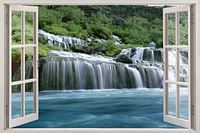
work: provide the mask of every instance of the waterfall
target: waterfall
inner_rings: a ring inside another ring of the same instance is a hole
[[[40,35],[42,35],[46,40],[47,38],[47,44],[49,45],[56,46],[64,48],[68,48],[69,52],[70,51],[72,46],[75,45],[88,46],[88,43],[85,41],[79,38],[66,36],[63,36],[51,34],[42,30],[40,30],[38,31]]]
[[[124,88],[140,88],[144,87],[151,88],[162,88],[162,73],[159,69],[155,68],[142,67],[141,65],[137,64],[129,65],[121,63],[116,62],[110,58],[97,55],[89,55],[77,53],[51,51],[48,56],[40,59],[41,64],[40,73],[40,90],[49,90],[72,89],[108,89],[119,88],[117,89]]]
[[[103,62],[99,63],[95,63],[83,60],[66,59],[66,58],[55,57],[48,60],[45,58],[41,59],[46,63],[44,63],[42,68],[40,77],[41,85],[41,89],[75,89],[102,89],[123,88],[138,88],[143,87],[143,84],[141,76],[138,70],[134,68],[126,66],[122,64],[104,63]]]
[[[123,49],[119,55],[124,54],[125,54],[130,57],[134,60],[150,61],[157,62],[162,62],[163,53],[162,49],[152,49],[148,47],[139,47],[137,48],[133,48]]]
[[[133,59],[139,60],[143,60],[144,48],[141,48],[137,49],[136,53],[133,57]]]
[[[154,65],[158,65],[155,67],[162,69],[158,66],[160,66],[163,60],[162,58],[163,56],[163,51],[160,47],[160,49],[152,49],[148,47],[141,47],[143,48],[137,47],[139,48],[133,48],[123,49],[120,53],[119,55],[124,54],[130,57],[136,62],[140,62],[144,63],[140,65],[145,66],[146,66],[150,68],[149,72],[150,71],[154,70],[149,66],[153,63]],[[179,65],[180,73],[180,81],[183,82],[187,82],[188,80],[188,53],[187,49],[182,48],[179,52],[180,54],[180,63],[179,61],[180,67]],[[169,57],[168,64],[168,69],[169,67],[168,76],[169,80],[174,81],[176,80],[176,50],[172,49],[168,49],[168,59]],[[152,72],[151,72],[152,74],[154,73]],[[157,82],[156,80],[155,82]]]
[[[41,30],[38,30],[39,35],[43,36],[46,40],[48,45],[55,46],[59,47],[66,48],[70,51],[71,51],[71,47],[75,45],[80,45],[84,47],[88,47],[89,43],[93,41],[97,41],[101,43],[105,43],[107,40],[92,36],[87,39],[87,41],[83,40],[79,38],[67,36],[56,35],[52,34],[40,29]],[[113,35],[111,36],[117,41],[113,44],[118,45],[125,45],[122,43],[122,39],[117,36]]]
[[[116,62],[114,57],[107,57],[99,55],[91,55],[80,53],[60,51],[55,51],[53,50],[49,52],[47,57],[40,58],[39,80],[39,84],[40,90],[52,90],[85,89],[107,89],[134,88],[163,88],[163,77],[162,62],[158,62],[162,54],[162,49],[157,49],[146,53],[150,53],[155,57],[149,56],[149,60],[150,59],[158,60],[154,62],[143,60],[148,58],[146,58],[145,51],[150,50],[149,48],[133,48],[131,49],[126,49],[122,50],[120,54],[125,54],[133,58],[134,62],[133,64],[127,64]],[[180,81],[184,82],[188,82],[188,55],[187,50],[183,49],[180,52]],[[175,81],[176,79],[176,57],[176,51],[171,49],[168,51],[169,61],[169,68],[168,75],[169,79]],[[26,78],[31,78],[32,74],[32,61],[26,61]],[[20,69],[14,77],[15,80],[19,79]]]

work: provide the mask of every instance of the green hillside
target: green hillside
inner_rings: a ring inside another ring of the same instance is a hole
[[[102,39],[108,40],[105,44],[97,42],[92,42],[90,45],[90,50],[95,51],[100,47],[105,47],[106,50],[102,51],[96,51],[103,55],[112,56],[118,51],[123,48],[133,47],[140,46],[148,46],[151,41],[156,42],[158,48],[162,47],[163,42],[162,27],[162,11],[164,7],[135,6],[125,5],[94,6],[90,6],[39,6],[39,28],[50,33],[57,35],[70,36],[80,38],[85,40],[93,35]],[[20,37],[19,14],[15,13],[13,15],[13,42],[20,43]],[[169,22],[169,42],[175,42],[175,23],[172,14],[171,16],[172,18]],[[187,43],[187,21],[181,21],[181,38],[183,44]],[[28,34],[26,42],[30,42],[32,38],[30,37],[32,33],[30,17],[29,15],[26,15],[27,25],[26,31]],[[116,35],[120,37],[125,45],[123,46],[117,46],[113,44],[115,40],[111,35]],[[44,39],[40,35],[39,40],[40,44],[44,44]],[[46,53],[49,51],[39,50]],[[45,56],[46,54],[41,53],[41,56]]]

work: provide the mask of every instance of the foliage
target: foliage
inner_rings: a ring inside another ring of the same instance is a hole
[[[107,28],[103,27],[92,27],[92,35],[94,35],[100,38],[105,39],[107,40],[110,36],[111,34],[112,36],[112,32]]]
[[[62,16],[62,22],[65,22],[72,21],[77,24],[80,24],[84,19],[84,15],[85,17],[84,11],[83,11],[79,8],[75,6],[61,6],[57,8],[56,7],[56,11],[58,11],[62,14],[63,18]]]
[[[180,26],[180,45],[188,45],[188,24],[187,20],[183,20],[185,21],[181,21]]]
[[[44,6],[40,6],[39,9],[39,28],[41,29],[47,25],[51,25],[56,23],[60,23],[62,20],[62,16],[60,12],[55,10],[50,10],[48,9]]]
[[[175,45],[176,42],[175,37],[176,36],[175,33],[175,29],[176,31],[175,27],[175,23],[171,20],[169,20],[168,23],[168,34],[169,42],[167,42],[171,45]]]
[[[135,47],[139,44],[143,47],[148,46],[151,41],[154,41],[157,45],[158,48],[162,47],[163,43],[162,13],[163,7],[135,6],[128,5],[124,5],[92,6],[60,6],[55,5],[51,6],[39,6],[39,28],[56,35],[69,36],[80,38],[84,40],[92,36],[97,37],[101,39],[104,39],[108,42],[100,43],[95,41],[91,43],[89,47],[92,51],[109,56],[114,56],[116,52],[120,51],[121,49],[131,47]],[[21,44],[21,23],[20,19],[21,15],[19,12],[14,12],[12,16],[12,44]],[[33,13],[26,13],[25,15],[26,25],[25,29],[26,33],[25,40],[26,43],[33,43]],[[188,25],[186,19],[187,15],[182,13],[180,24],[180,36],[181,44],[187,44],[187,33]],[[170,20],[168,25],[169,29],[168,34],[169,39],[169,43],[175,43],[175,21],[173,15],[169,15]],[[57,49],[57,47],[54,47],[43,45],[40,45],[41,48],[39,49],[40,57],[46,56],[48,52],[52,49]],[[125,45],[122,46],[118,45],[114,45],[115,41],[111,35],[116,35],[120,37]],[[41,36],[39,36],[39,41],[41,44],[45,44],[46,40]],[[65,50],[61,48],[60,50]]]
[[[55,50],[68,51],[66,48],[62,48],[54,46],[45,45],[40,43],[39,46],[39,50],[38,51],[39,57],[46,57],[51,50]]]
[[[20,53],[19,49],[15,48],[13,49],[12,50],[12,60],[14,61],[18,61],[20,57]]]
[[[52,34],[66,36],[70,36],[79,38],[83,39],[87,39],[89,36],[87,32],[86,30],[85,32],[85,30],[80,27],[82,26],[77,25],[72,21],[70,21],[66,23],[62,23],[62,22],[58,24],[47,25],[42,29],[46,31],[47,31]]]
[[[17,12],[14,12],[12,15],[12,44],[22,44],[21,37],[22,39],[21,32],[22,32],[21,29],[22,31],[21,22],[21,13]],[[25,42],[26,44],[30,44],[33,43],[33,14],[29,13],[25,13]]]
[[[105,55],[108,56],[116,56],[117,52],[118,53],[123,49],[131,48],[138,47],[144,47],[141,45],[136,45],[138,44],[133,45],[133,44],[119,45],[120,46],[113,44],[115,43],[110,43],[109,45],[109,41],[107,46],[106,44],[106,50]]]
[[[77,7],[81,8],[80,9],[84,11],[85,15],[85,16],[89,17],[93,14],[95,14],[98,12],[100,12],[106,16],[110,16],[108,17],[112,20],[112,24],[119,26],[122,26],[124,21],[134,16],[138,17],[147,18],[149,22],[156,18],[161,19],[162,19],[163,11],[163,7],[155,6],[156,7],[152,6],[132,5],[108,5],[104,6],[100,5],[82,5]],[[165,5],[164,7],[166,7]]]
[[[106,15],[101,12],[97,12],[96,14],[92,13],[92,15],[90,17],[90,22],[88,23],[98,24],[102,24],[102,27],[104,25],[108,25],[112,24],[112,23],[111,19],[106,16]]]
[[[152,24],[150,28],[150,34],[151,32],[150,36],[150,40],[155,42],[156,43],[158,48],[162,47],[163,43],[163,27],[162,20],[161,20],[157,18],[153,20],[152,23]]]
[[[131,48],[136,47],[144,47],[141,45],[135,45],[131,44],[121,45],[115,45],[114,42],[116,41],[112,40],[108,40],[106,43],[102,43],[95,41],[90,44],[90,49],[93,51],[97,51],[98,54],[109,56],[114,56],[118,53],[123,49]]]

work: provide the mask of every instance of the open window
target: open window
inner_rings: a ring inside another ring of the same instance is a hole
[[[8,99],[9,111],[9,128],[21,125],[38,119],[38,39],[38,7],[29,6],[9,5],[8,19],[9,35],[9,88],[8,93],[9,101]],[[192,30],[192,24],[191,20],[193,12],[193,6],[189,5],[188,6],[184,6],[168,8],[164,9],[163,16],[164,50],[164,117],[164,121],[187,128],[191,128],[192,114],[192,108],[193,104],[191,98],[192,93],[191,76],[191,50],[192,38],[191,34]],[[16,13],[18,17],[19,27],[18,29],[12,29],[12,14]],[[181,32],[180,24],[181,25],[181,21],[187,21],[188,30],[187,34]],[[32,73],[32,76],[26,76],[26,63],[32,63],[33,69],[30,73]],[[19,35],[21,39],[14,43],[12,37],[15,37],[11,34],[17,30],[21,30]],[[32,30],[29,31],[26,27],[27,21],[31,21],[32,25]],[[179,58],[181,54],[186,54],[185,51],[187,51],[187,62],[183,59]],[[187,104],[187,112],[182,112],[182,103]],[[13,113],[13,105],[18,104],[18,113]],[[20,98],[13,101],[14,98],[19,98],[12,95],[12,94],[17,92]],[[188,38],[188,42],[183,42],[181,38],[184,36]],[[32,42],[27,42],[25,38],[30,37],[32,38]],[[176,58],[171,61],[170,54],[174,54]],[[182,94],[187,95],[187,99],[183,101]],[[26,99],[26,95],[32,95],[32,99]],[[184,78],[182,74],[187,71],[188,75]],[[176,32],[172,33],[169,28],[174,28]],[[176,25],[170,25],[171,20],[172,21],[176,22]],[[27,106],[32,106],[31,110],[26,109]],[[17,75],[14,75],[14,70]],[[30,18],[27,20],[24,18]],[[13,114],[19,114],[14,116]],[[18,64],[14,64],[14,62]]]
[[[192,34],[194,29],[192,28],[194,24],[192,20],[194,16],[193,10],[194,6],[190,5],[186,6],[175,7],[169,8],[165,8],[163,11],[163,36],[164,66],[164,121],[183,127],[187,128],[191,128],[192,116],[193,115],[192,110],[193,106],[192,99],[193,89],[191,79],[195,75],[191,75],[192,63],[191,53],[195,51],[192,50],[193,38]],[[184,33],[181,28],[183,26],[183,21],[186,21],[185,26],[187,27],[187,31],[188,32]],[[183,104],[186,108],[187,112],[183,112]],[[183,42],[183,38],[187,38],[187,40]],[[184,56],[180,56],[184,54]]]
[[[9,128],[10,128],[33,121],[38,119],[38,38],[38,7],[27,6],[13,5],[8,5],[8,14],[7,12],[9,29],[8,35],[9,41],[9,89],[7,95],[9,98],[8,106],[9,114]],[[18,32],[19,40],[13,41],[15,36],[13,36],[13,32]],[[27,67],[30,62],[33,67],[27,76]],[[16,29],[13,28],[13,21],[17,21]],[[14,113],[13,107],[17,105],[18,106]],[[27,98],[27,95],[31,95],[31,98]],[[13,18],[13,14],[17,14],[14,16],[17,18]],[[32,24],[28,28],[27,24]],[[17,96],[12,94],[17,93]],[[29,41],[26,40],[29,38]],[[32,29],[27,29],[30,28]]]

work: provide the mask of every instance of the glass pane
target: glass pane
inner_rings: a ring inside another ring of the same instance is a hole
[[[175,26],[175,22],[176,18],[175,13],[172,13],[168,14],[168,45],[176,45],[175,32],[176,32],[175,28],[176,30]]]
[[[33,107],[34,103],[33,105],[34,102],[33,95],[34,97],[33,92],[33,83],[28,83],[26,84],[25,85],[25,114],[27,115],[28,114],[32,114],[33,112],[34,107],[33,109]]]
[[[12,44],[22,44],[21,38],[22,36],[21,35],[22,33],[21,28],[22,30],[21,21],[22,20],[21,17],[22,15],[21,14],[22,12],[17,11],[13,11],[12,14],[12,34],[11,32],[12,36]]]
[[[34,49],[33,47],[29,47],[25,48],[25,62],[26,60],[25,67],[25,72],[26,70],[25,75],[25,79],[29,79],[33,78],[33,63]]]
[[[21,55],[22,49],[20,48],[13,48],[12,51],[12,67],[11,65],[12,69],[12,81],[20,81],[22,76],[20,75],[22,75],[21,71],[22,73],[21,68],[22,64]]]
[[[174,81],[176,81],[176,49],[169,48],[168,50],[167,48],[168,58],[167,56],[168,60],[168,66],[167,70],[168,76],[167,80]]]
[[[12,110],[11,108],[12,115],[12,119],[16,118],[21,117],[21,89],[22,85],[14,85],[16,86],[12,86],[12,93],[11,91],[12,95],[12,99],[11,97],[12,101],[11,99],[12,104],[11,102],[12,106]]]
[[[188,12],[180,12],[179,14],[180,16],[179,27],[180,33],[179,31],[180,35],[180,45],[188,45]]]
[[[172,116],[176,116],[176,92],[177,94],[176,89],[176,85],[174,84],[168,84],[167,88],[168,86],[168,115]]]
[[[180,86],[180,118],[187,119],[188,119],[188,87],[186,86]]]
[[[26,12],[25,15],[25,44],[33,44],[33,38],[34,34],[33,25],[33,14],[35,13],[30,12]]]
[[[184,82],[188,82],[188,49],[186,48],[183,48],[179,49],[179,65],[180,73],[179,71],[180,75],[179,74],[180,78],[179,81]]]

